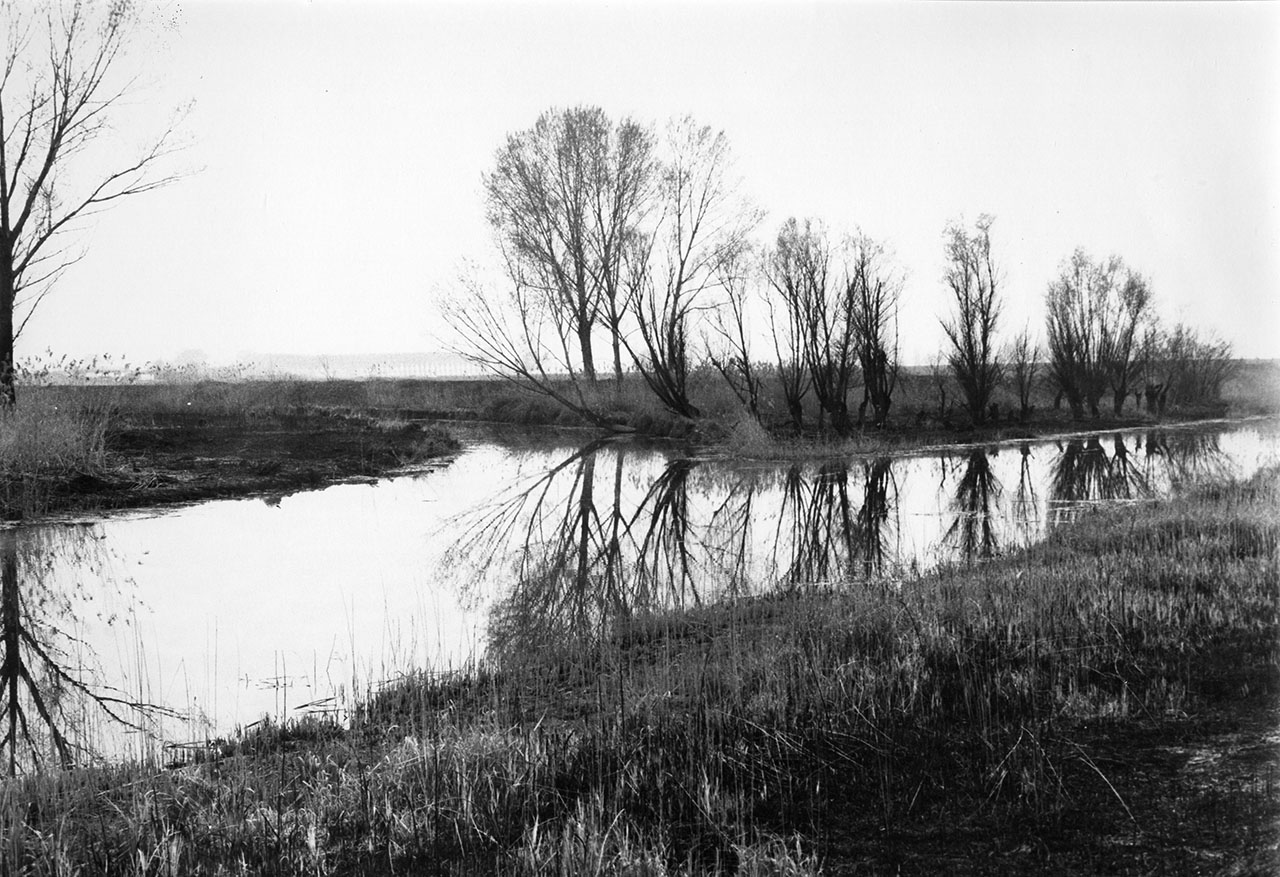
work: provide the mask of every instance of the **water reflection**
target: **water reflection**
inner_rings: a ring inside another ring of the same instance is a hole
[[[120,728],[139,730],[153,709],[104,684],[96,656],[77,634],[91,609],[99,622],[109,626],[122,619],[112,611],[113,595],[100,593],[81,576],[63,577],[54,573],[67,568],[92,572],[100,581],[102,572],[113,561],[96,528],[75,526],[0,530],[0,728],[0,749],[9,775],[50,762],[66,766],[81,761],[92,750],[89,742],[100,724],[107,720]]]
[[[1220,434],[1187,430],[1152,430],[1127,436],[1118,434],[1077,438],[1058,443],[1058,452],[1052,463],[1049,483],[1050,503],[1050,525],[1074,521],[1084,507],[1095,504],[1141,500],[1185,490],[1194,485],[1231,477],[1239,471],[1220,446]]]
[[[524,461],[538,473],[521,487],[511,489],[465,513],[452,554],[470,578],[463,582],[477,603],[489,604],[491,649],[516,650],[604,634],[612,621],[659,607],[681,607],[754,594],[885,581],[905,568],[920,568],[923,557],[979,561],[1036,541],[1047,527],[1072,519],[1089,504],[1143,499],[1198,479],[1223,476],[1229,469],[1214,437],[1177,431],[1075,437],[1056,443],[1022,443],[1010,449],[972,447],[959,454],[833,460],[774,469],[664,455],[601,441],[563,452],[562,458]],[[942,501],[931,501],[910,487],[935,471]]]
[[[1012,523],[1020,544],[1029,546],[1040,530],[1039,498],[1032,466],[1033,454],[1030,443],[1024,442],[1018,446],[1019,459],[1018,482],[1012,499],[1011,512]]]
[[[956,515],[943,539],[957,548],[965,560],[986,559],[995,556],[998,550],[997,524],[999,513],[997,506],[1003,488],[993,470],[988,452],[980,447],[968,452],[962,474],[955,487],[952,505]]]
[[[1197,483],[1205,483],[1230,477],[1237,470],[1230,457],[1221,447],[1222,434],[1215,432],[1198,432],[1187,430],[1154,430],[1146,433],[1146,457],[1147,471],[1160,470],[1172,490],[1180,490]]]
[[[850,465],[844,462],[827,462],[813,471],[794,465],[789,468],[784,479],[775,545],[775,563],[778,584],[790,590],[810,585],[851,581],[878,576],[883,571],[890,534],[891,503],[890,498],[892,461],[889,457],[861,463],[862,489],[850,485]]]
[[[610,621],[658,607],[684,607],[776,589],[787,590],[859,580],[877,580],[893,550],[893,459],[791,466],[782,473],[630,451],[623,445],[593,443],[571,451],[520,486],[508,489],[459,517],[456,527],[460,535],[447,553],[459,584],[475,603],[489,602],[490,646],[499,652],[535,648],[603,632]]]

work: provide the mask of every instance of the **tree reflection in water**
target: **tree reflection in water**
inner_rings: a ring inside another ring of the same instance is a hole
[[[843,462],[828,462],[807,479],[801,466],[793,466],[787,471],[783,486],[782,508],[775,540],[775,566],[778,584],[788,590],[816,584],[826,584],[876,578],[883,572],[887,547],[890,541],[891,503],[889,497],[892,463],[888,457],[862,463],[863,485],[859,503],[855,504],[851,495],[849,466]]]
[[[143,730],[142,723],[160,711],[104,685],[93,653],[73,632],[81,626],[80,610],[97,596],[81,574],[107,581],[109,588],[120,584],[109,579],[111,560],[94,529],[76,526],[0,530],[0,692],[0,744],[10,776],[25,768],[38,768],[49,760],[66,767],[82,760],[90,751],[87,734],[104,718],[128,729]],[[110,626],[118,619],[109,613],[98,618]]]
[[[1128,448],[1122,435],[1116,434],[1105,438],[1113,449],[1109,455],[1101,437],[1093,436],[1083,439],[1071,439],[1059,445],[1059,453],[1051,467],[1049,492],[1050,500],[1050,526],[1074,521],[1082,508],[1095,503],[1142,499],[1152,494],[1150,479]]]
[[[1012,500],[1012,514],[1014,527],[1020,536],[1020,543],[1024,546],[1030,545],[1039,534],[1040,522],[1038,495],[1031,466],[1033,456],[1030,443],[1024,442],[1019,445],[1020,462],[1018,484]]]
[[[862,570],[866,579],[883,575],[890,538],[891,506],[889,496],[891,477],[892,460],[886,457],[863,463],[864,484],[863,503],[859,513],[859,529],[862,539]]]
[[[975,447],[966,455],[964,468],[952,498],[952,506],[956,516],[943,537],[945,542],[956,547],[966,561],[991,558],[998,553],[998,541],[996,532],[997,504],[1003,488],[993,470],[987,450]]]
[[[1220,433],[1189,430],[1153,430],[1146,433],[1144,469],[1150,481],[1162,477],[1172,490],[1181,490],[1192,485],[1223,480],[1235,474],[1235,469],[1229,456],[1220,448]]]
[[[755,593],[773,584],[789,589],[815,584],[875,578],[883,571],[892,527],[891,460],[879,459],[860,464],[863,477],[860,496],[848,463],[828,463],[815,470],[792,467],[775,487],[760,470],[713,466],[688,458],[668,459],[655,469],[653,459],[610,443],[595,443],[572,452],[530,482],[469,513],[448,555],[477,597],[486,579],[502,590],[489,614],[490,655],[500,655],[606,635],[615,620],[660,607],[682,607]],[[773,553],[757,560],[754,545],[773,542]],[[759,525],[776,515],[772,540]]]
[[[693,606],[739,596],[884,579],[886,565],[914,560],[897,556],[894,540],[899,492],[893,473],[900,464],[909,475],[931,464],[923,460],[837,460],[773,470],[667,457],[618,442],[600,441],[566,453],[531,480],[467,514],[450,555],[471,593],[490,601],[491,653],[606,636],[616,620],[660,608]],[[1041,502],[1046,502],[1050,527],[1072,517],[1085,504],[1143,499],[1165,484],[1221,473],[1225,460],[1211,435],[1153,432],[1141,442],[1116,434],[1064,440],[1043,469],[1036,465],[1038,455],[1052,452],[1052,446],[1018,445],[1016,488],[1004,503],[1002,482],[996,452],[981,447],[938,458],[945,526],[938,545],[920,545],[921,554],[937,548],[968,561],[994,557],[1007,543],[1029,545],[1043,534]],[[929,515],[936,508],[911,510]]]
[[[706,527],[694,523],[689,509],[688,480],[698,463],[682,459],[669,461],[637,501],[628,497],[625,469],[629,457],[624,446],[601,441],[579,448],[528,485],[477,510],[448,555],[473,575],[498,571],[510,586],[490,613],[490,648],[494,654],[548,646],[603,634],[609,621],[658,605],[681,605],[701,603],[704,576]]]

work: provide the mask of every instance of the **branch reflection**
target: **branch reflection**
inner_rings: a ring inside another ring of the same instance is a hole
[[[94,527],[71,526],[0,530],[0,730],[0,746],[9,776],[53,762],[64,767],[83,761],[92,751],[91,734],[104,719],[128,729],[143,730],[142,722],[159,711],[105,685],[95,654],[75,633],[81,627],[89,602],[99,597],[94,579],[117,591],[121,583],[111,575],[111,558]],[[107,609],[98,609],[98,620],[111,626],[120,620]]]
[[[998,514],[998,501],[1003,489],[993,470],[987,450],[975,447],[966,456],[963,471],[954,491],[952,502],[955,518],[943,537],[944,542],[955,547],[967,562],[994,557],[999,552],[996,525]]]

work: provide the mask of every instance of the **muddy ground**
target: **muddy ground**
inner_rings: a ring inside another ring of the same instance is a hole
[[[96,472],[3,485],[1,499],[5,519],[95,512],[237,497],[282,495],[348,480],[381,476],[398,469],[446,460],[459,446],[448,433],[436,427],[410,423],[383,423],[367,418],[344,415],[305,414],[262,417],[172,415],[117,423],[108,435],[106,465]]]

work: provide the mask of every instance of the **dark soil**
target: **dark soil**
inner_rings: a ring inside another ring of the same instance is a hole
[[[460,445],[440,428],[411,423],[384,424],[362,417],[307,414],[259,417],[166,415],[117,425],[107,437],[107,465],[99,472],[74,474],[38,485],[6,485],[2,515],[10,520],[33,516],[33,507],[39,516],[135,508],[222,498],[281,495],[352,479],[376,477],[405,466],[415,466],[449,456]]]

